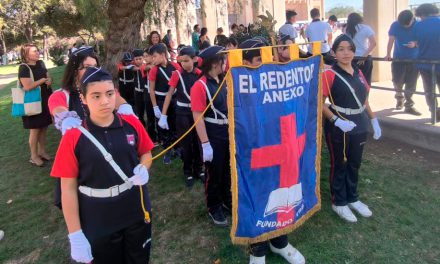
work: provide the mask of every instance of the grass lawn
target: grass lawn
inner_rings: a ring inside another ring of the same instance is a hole
[[[1,65],[0,68],[0,75],[8,74],[12,73],[16,73],[18,72],[18,68],[19,64],[11,64],[7,65]],[[48,60],[49,61],[45,61],[45,64],[47,68],[51,68],[55,67],[55,66],[52,61]]]
[[[355,224],[348,224],[339,219],[330,209],[328,182],[329,158],[324,145],[321,179],[322,210],[289,236],[289,241],[303,253],[309,263],[440,263],[440,229],[439,224],[440,208],[440,166],[438,154],[418,150],[414,154],[411,148],[385,140],[381,143],[370,141],[365,153],[359,186],[361,197],[373,210],[374,216],[370,219],[361,219]],[[0,263],[69,263],[69,248],[66,229],[61,212],[52,205],[54,179],[49,178],[50,166],[39,168],[31,166],[27,161],[29,157],[26,132],[22,127],[21,120],[12,118],[10,114],[10,91],[8,87],[0,91],[0,208],[0,229],[5,230],[5,237],[0,243]],[[232,245],[229,238],[229,229],[214,228],[207,216],[202,185],[198,182],[190,191],[184,185],[180,162],[174,161],[168,168],[159,159],[153,163],[149,186],[153,209],[153,242],[151,263],[212,263],[219,258],[222,263],[248,263],[246,248]],[[50,127],[48,139],[50,153],[55,154],[60,137],[58,131]],[[266,263],[286,263],[280,258],[269,253]],[[63,68],[52,68],[51,73],[59,83]]]

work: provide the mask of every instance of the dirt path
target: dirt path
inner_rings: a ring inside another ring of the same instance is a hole
[[[6,85],[15,80],[16,80],[17,76],[17,74],[16,73],[13,73],[9,74],[0,74],[0,90],[4,88]]]

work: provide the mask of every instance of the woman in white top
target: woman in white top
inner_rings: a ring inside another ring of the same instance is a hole
[[[357,13],[352,13],[348,15],[347,23],[345,33],[352,38],[354,43],[356,47],[355,57],[366,57],[363,59],[354,59],[354,63],[357,63],[359,68],[364,75],[369,85],[371,85],[372,63],[371,57],[370,55],[376,46],[375,34],[373,30],[369,25],[363,24],[363,20],[362,16]]]

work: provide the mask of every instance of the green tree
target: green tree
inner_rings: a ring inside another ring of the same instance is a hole
[[[50,2],[50,0],[2,0],[2,6],[0,15],[4,20],[8,28],[15,33],[19,33],[23,34],[28,42],[33,42],[34,34],[41,28],[37,21],[38,16],[44,12],[46,7]]]
[[[358,10],[351,6],[336,6],[338,7],[334,7],[327,12],[326,13],[326,17],[329,17],[330,15],[334,15],[339,18],[344,18],[348,17],[349,14],[354,12],[361,13],[363,12],[359,10]]]

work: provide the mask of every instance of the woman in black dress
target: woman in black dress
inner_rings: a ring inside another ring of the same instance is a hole
[[[52,159],[47,153],[45,148],[46,142],[47,128],[52,122],[48,107],[48,99],[51,93],[52,93],[51,86],[52,81],[48,74],[47,70],[43,61],[39,60],[39,49],[33,44],[25,44],[21,49],[21,56],[23,63],[19,68],[18,78],[24,90],[31,90],[41,86],[42,113],[32,116],[26,116],[22,117],[24,128],[30,130],[29,139],[29,143],[31,155],[29,161],[32,164],[40,167],[44,165],[44,160],[48,161]],[[33,79],[32,78],[30,70],[32,71]]]

